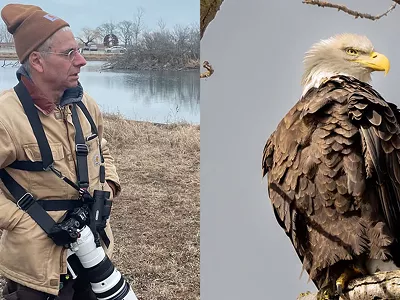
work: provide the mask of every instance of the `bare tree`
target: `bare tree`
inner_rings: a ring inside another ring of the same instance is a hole
[[[13,36],[9,33],[5,24],[4,23],[0,25],[0,42],[3,43],[12,43],[13,41]]]
[[[200,58],[200,31],[199,24],[197,23],[193,23],[189,28],[189,39],[188,44],[190,53],[191,53],[196,60]]]
[[[172,35],[168,30],[164,28],[157,31],[148,32],[144,32],[143,37],[143,46],[153,58],[163,62],[168,62],[170,57],[174,55],[173,54],[175,47]]]
[[[189,45],[190,31],[189,26],[175,25],[172,35],[174,39],[176,50],[178,54],[178,55],[183,56],[189,51]]]
[[[97,28],[100,34],[100,37],[103,38],[107,35],[110,34],[117,34],[117,25],[112,22],[107,22],[109,23],[104,23]]]
[[[197,29],[197,31],[189,26],[176,25],[172,31],[166,27],[165,23],[160,19],[157,30],[148,31],[144,31],[142,35],[143,39],[139,45],[135,47],[134,53],[127,53],[126,57],[120,58],[127,61],[130,60],[132,65],[138,68],[143,65],[144,61],[151,69],[157,69],[174,68],[179,69],[187,67],[194,68],[198,65],[198,61],[200,50],[200,38]]]
[[[144,25],[142,19],[144,14],[144,10],[142,7],[138,7],[137,10],[136,15],[134,19],[134,21],[132,25],[132,30],[133,38],[135,46],[137,46],[139,41],[139,37],[144,29]]]
[[[121,21],[121,22],[117,24],[118,31],[120,39],[124,43],[125,47],[130,46],[132,45],[133,33],[133,22],[125,20],[126,21]]]
[[[100,37],[100,33],[98,29],[92,29],[88,27],[84,27],[81,32],[78,36],[77,39],[81,41],[85,46],[89,46],[89,44],[94,42],[94,41]]]
[[[166,26],[166,22],[161,18],[159,18],[157,22],[157,24],[161,32],[163,32],[165,30]]]

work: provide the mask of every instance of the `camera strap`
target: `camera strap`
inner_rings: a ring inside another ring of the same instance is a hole
[[[84,189],[89,186],[88,172],[87,161],[87,155],[89,150],[84,138],[83,133],[79,120],[76,108],[75,102],[72,107],[72,120],[76,130],[75,139],[76,146],[77,168],[78,184],[81,189]],[[92,216],[89,218],[90,223],[88,225],[92,232],[95,237],[96,245],[100,247],[100,243],[98,235],[102,238],[105,244],[108,248],[110,241],[103,227],[102,229],[96,230],[95,215],[93,215],[96,212],[91,212]],[[97,131],[93,121],[89,113],[84,105],[80,102],[83,105],[84,109],[82,110],[88,120],[92,120],[88,122],[91,124],[92,131],[92,135],[95,134],[97,135]],[[105,175],[104,168],[104,160],[101,154],[100,176],[100,180],[101,184],[104,184]],[[101,152],[101,145],[100,147],[99,147]]]
[[[81,126],[80,125],[79,118],[76,109],[76,105],[75,102],[72,106],[72,120],[75,127],[75,146],[77,165],[77,170],[78,186],[85,189],[89,187],[88,169],[87,162],[87,156],[89,152],[89,148],[85,142]]]
[[[91,126],[92,135],[91,135],[86,138],[86,141],[90,141],[92,139],[98,136],[98,133],[97,128],[89,112],[84,104],[80,100],[77,104],[89,122]],[[102,151],[101,145],[101,141],[99,141],[99,150],[101,163],[100,166],[100,183],[103,184],[105,183],[105,174],[104,157]]]

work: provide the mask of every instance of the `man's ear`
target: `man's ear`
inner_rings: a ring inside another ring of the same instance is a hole
[[[42,73],[44,70],[43,66],[44,62],[42,55],[39,52],[35,51],[31,53],[28,58],[30,63],[31,68],[35,69],[38,73]]]

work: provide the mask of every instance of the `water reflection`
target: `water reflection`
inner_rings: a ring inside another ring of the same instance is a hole
[[[136,71],[132,72],[112,71],[99,71],[99,65],[91,66],[81,73],[81,81],[87,91],[92,95],[98,99],[99,105],[106,111],[118,111],[130,118],[158,122],[166,122],[184,120],[191,123],[200,123],[200,84],[198,71]]]
[[[162,123],[180,121],[184,121],[195,124],[200,124],[200,86],[199,71],[137,71],[133,72],[113,71],[99,71],[103,62],[88,62],[88,65],[83,68],[80,77],[80,81],[85,89],[96,101],[104,112],[119,112],[129,119],[149,121]],[[0,89],[9,88],[17,83],[15,75],[16,68],[6,67],[8,68],[0,68]]]

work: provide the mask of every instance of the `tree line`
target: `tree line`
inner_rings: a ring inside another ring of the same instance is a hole
[[[93,43],[98,44],[103,44],[104,37],[108,35],[115,35],[118,39],[118,44],[125,47],[128,51],[123,55],[119,55],[112,60],[113,66],[117,68],[140,69],[178,69],[194,67],[198,67],[200,55],[200,29],[198,23],[183,25],[177,24],[171,29],[167,28],[166,24],[161,17],[158,21],[157,27],[152,29],[147,28],[144,22],[144,9],[139,6],[133,19],[116,22],[106,22],[95,28],[86,27],[82,28],[76,36],[77,41],[82,45],[88,46]],[[5,24],[0,25],[0,43],[13,43],[12,35],[8,33]]]
[[[138,69],[184,69],[198,67],[200,56],[200,28],[198,23],[194,23],[189,25],[183,25],[177,24],[171,29],[167,28],[166,24],[161,17],[157,23],[157,27],[152,29],[148,29],[144,22],[144,12],[143,8],[139,7],[133,20],[124,20],[117,23],[110,22],[104,23],[96,28],[92,28],[84,27],[77,37],[81,43],[87,46],[92,43],[103,44],[103,39],[108,35],[116,35],[120,45],[128,49],[124,55],[118,55],[111,60],[113,68]]]

